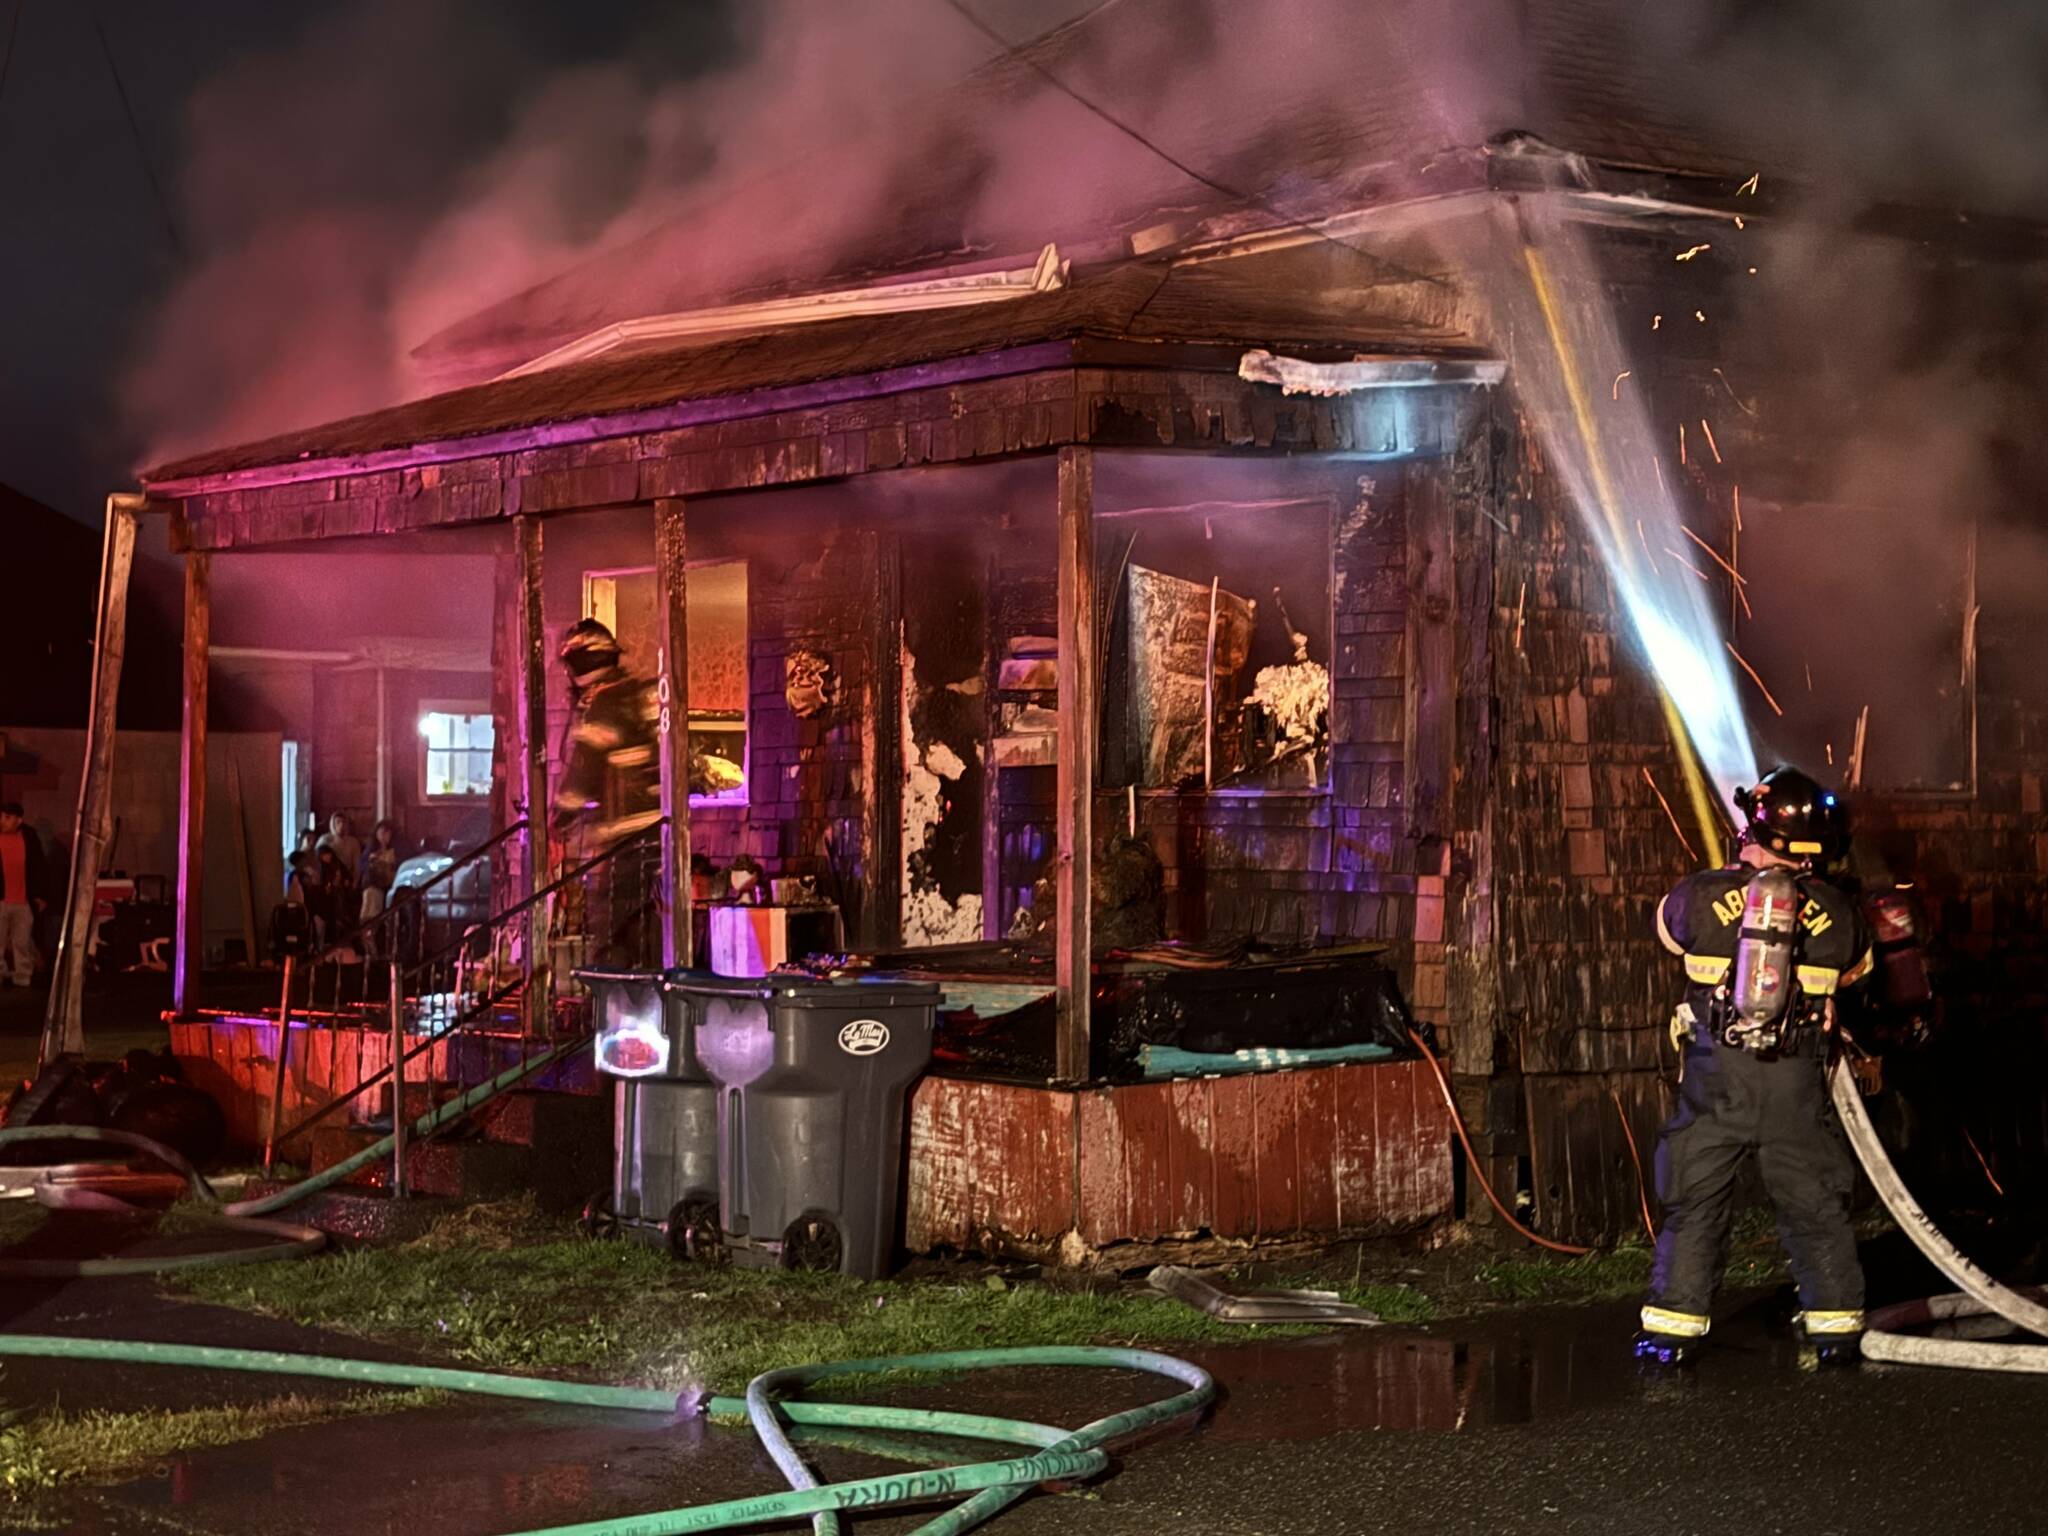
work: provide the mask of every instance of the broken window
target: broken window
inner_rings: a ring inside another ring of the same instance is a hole
[[[717,561],[688,566],[686,594],[689,727],[692,782],[712,787],[691,794],[692,805],[746,802],[748,581],[745,561]],[[620,643],[625,668],[638,676],[651,676],[659,659],[655,580],[652,566],[585,572],[583,615],[608,625]]]
[[[488,795],[492,787],[492,766],[495,735],[493,717],[485,705],[429,704],[422,708],[419,725],[421,740],[421,783],[425,800],[480,798]]]
[[[1328,787],[1331,508],[1324,498],[1250,504],[1222,503],[1102,514],[1097,554],[1116,563],[1107,570],[1105,783],[1158,790],[1319,790]]]

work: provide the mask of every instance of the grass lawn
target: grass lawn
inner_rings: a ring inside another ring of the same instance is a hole
[[[467,1208],[412,1243],[174,1277],[173,1283],[198,1299],[412,1346],[480,1369],[555,1374],[736,1394],[761,1371],[785,1365],[941,1350],[1088,1342],[1157,1345],[1298,1335],[1309,1329],[1221,1324],[1179,1303],[1135,1289],[1105,1290],[1008,1281],[991,1272],[866,1282],[839,1276],[686,1265],[637,1242],[587,1240],[521,1202]],[[1363,1258],[1235,1274],[1235,1285],[1320,1286],[1375,1311],[1388,1323],[1412,1325],[1501,1306],[1604,1301],[1642,1295],[1647,1285],[1652,1253],[1641,1240],[1574,1259],[1535,1252],[1500,1255],[1457,1244],[1428,1255],[1425,1268],[1398,1275],[1365,1270]],[[1765,1211],[1750,1211],[1738,1219],[1725,1286],[1732,1291],[1779,1283],[1787,1272]]]
[[[592,1375],[611,1381],[738,1394],[752,1377],[776,1366],[939,1350],[1089,1342],[1159,1345],[1301,1332],[1219,1324],[1177,1302],[1140,1293],[1108,1293],[1004,1281],[999,1275],[864,1282],[840,1276],[685,1265],[636,1242],[584,1240],[516,1205],[470,1208],[414,1243],[179,1276],[174,1283],[198,1299],[419,1347],[474,1367],[501,1371]]]
[[[67,1413],[56,1410],[0,1422],[0,1496],[12,1504],[33,1503],[36,1496],[73,1482],[105,1482],[140,1475],[184,1453],[256,1439],[278,1430],[350,1416],[376,1415],[425,1406],[445,1399],[447,1394],[417,1391],[359,1393],[344,1398],[314,1399],[290,1393],[256,1404],[169,1411]]]

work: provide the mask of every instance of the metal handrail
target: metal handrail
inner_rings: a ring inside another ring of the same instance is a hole
[[[530,820],[522,817],[493,835],[422,885],[406,888],[402,901],[414,902],[423,907],[426,895],[444,882],[474,865],[514,835],[528,829]],[[385,922],[394,920],[402,909],[398,902],[391,902],[374,918],[358,921],[357,925],[326,945],[314,960],[315,965],[324,962],[337,950],[355,947],[355,941]]]
[[[668,817],[661,817],[568,871],[561,873],[545,887],[535,891],[512,906],[495,913],[488,920],[465,931],[456,941],[415,964],[415,972],[443,962],[463,949],[476,933],[497,927],[525,913],[572,882],[629,850],[649,840],[667,824]]]
[[[466,1031],[477,1019],[494,1015],[499,1006],[522,989],[524,978],[490,993],[456,1016],[453,1022],[433,1032],[399,1056],[396,1061],[359,1080],[351,1089],[330,1099],[272,1138],[279,1146],[384,1082],[432,1047]],[[480,934],[495,934],[538,904],[619,856],[635,851],[664,827],[667,818],[662,818],[557,876],[549,884],[467,931],[454,943],[411,968],[410,975],[415,978],[460,952]]]

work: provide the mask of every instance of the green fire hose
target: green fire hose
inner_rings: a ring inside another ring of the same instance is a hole
[[[1200,1367],[1150,1351],[1087,1345],[957,1351],[800,1366],[764,1373],[738,1398],[503,1375],[450,1368],[211,1346],[0,1333],[0,1356],[129,1362],[308,1376],[341,1381],[509,1397],[592,1408],[725,1417],[744,1413],[791,1486],[784,1492],[529,1532],[522,1536],[639,1536],[730,1529],[810,1517],[815,1536],[840,1536],[839,1512],[929,1503],[965,1494],[964,1501],[917,1527],[912,1536],[962,1536],[1046,1481],[1091,1478],[1106,1469],[1108,1442],[1202,1411],[1214,1398],[1214,1382]],[[809,1402],[785,1396],[821,1379],[904,1370],[937,1372],[1020,1367],[1109,1367],[1165,1377],[1186,1389],[1172,1397],[1105,1417],[1072,1431],[1027,1421],[924,1409]],[[317,1229],[261,1218],[343,1178],[389,1150],[389,1137],[308,1180],[258,1199],[223,1205],[203,1176],[172,1148],[131,1133],[82,1126],[0,1129],[0,1146],[43,1140],[104,1142],[145,1151],[179,1172],[197,1198],[216,1207],[224,1225],[283,1239],[261,1247],[122,1259],[0,1260],[0,1276],[41,1279],[135,1274],[253,1262],[311,1250],[325,1238]],[[983,1441],[1022,1448],[1023,1455],[822,1485],[795,1448],[795,1440],[837,1431],[889,1432]],[[418,1119],[415,1129],[423,1136],[573,1045],[544,1054]],[[118,1199],[41,1180],[37,1195],[52,1204],[104,1209],[126,1208]]]
[[[0,1355],[149,1363],[312,1376],[348,1381],[504,1396],[589,1407],[683,1415],[746,1416],[790,1483],[785,1492],[550,1528],[521,1536],[651,1536],[738,1528],[810,1517],[817,1536],[838,1536],[840,1511],[868,1511],[971,1495],[918,1527],[912,1536],[961,1536],[1045,1482],[1093,1477],[1108,1467],[1107,1443],[1201,1411],[1214,1399],[1214,1381],[1198,1366],[1154,1352],[1112,1347],[1064,1346],[956,1351],[803,1366],[765,1373],[750,1384],[744,1399],[597,1385],[442,1368],[251,1350],[129,1341],[0,1334]],[[803,1401],[778,1396],[822,1379],[903,1370],[939,1372],[1020,1367],[1090,1367],[1128,1370],[1168,1378],[1186,1389],[1173,1396],[1105,1417],[1072,1431],[1028,1421],[923,1409]],[[792,1431],[837,1429],[902,1432],[1014,1445],[1028,1453],[1011,1457],[821,1485],[794,1448]]]
[[[146,1152],[184,1176],[195,1199],[215,1207],[224,1228],[278,1239],[275,1243],[183,1254],[71,1260],[0,1258],[0,1277],[38,1280],[135,1275],[220,1267],[262,1261],[318,1250],[327,1240],[319,1229],[293,1222],[262,1219],[343,1180],[390,1153],[394,1138],[388,1134],[340,1162],[304,1180],[262,1197],[226,1204],[187,1159],[162,1143],[133,1133],[95,1127],[52,1125],[0,1129],[0,1147],[39,1141],[111,1143]],[[585,1041],[561,1042],[415,1119],[409,1135],[424,1138],[564,1055],[584,1047]],[[81,1190],[63,1190],[46,1185],[36,1191],[45,1204],[98,1209],[131,1209],[123,1202]]]

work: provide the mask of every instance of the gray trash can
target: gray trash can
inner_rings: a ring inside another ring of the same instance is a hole
[[[939,989],[930,984],[816,980],[781,976],[742,979],[678,972],[669,979],[670,992],[690,999],[697,1055],[718,1089],[720,1214],[725,1241],[734,1262],[754,1266],[837,1271],[877,1279],[890,1268],[895,1251],[906,1093],[929,1064]]]
[[[667,992],[659,972],[584,968],[575,974],[589,988],[596,1014],[595,1056],[599,1071],[613,1080],[615,1104],[612,1188],[593,1196],[585,1211],[585,1231],[605,1235],[623,1232],[650,1243],[664,1244],[680,1257],[702,1257],[719,1249],[717,1092],[697,1058],[687,999]]]

